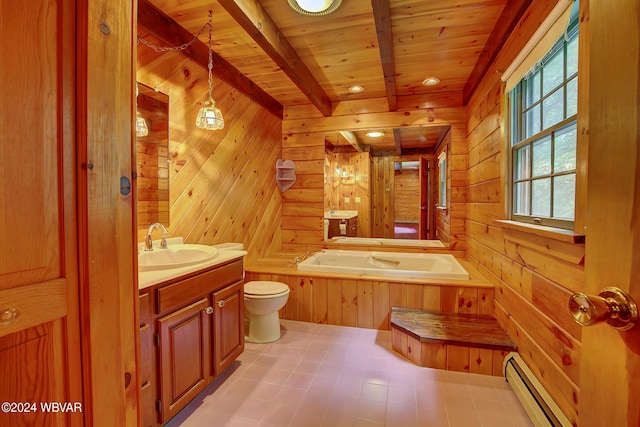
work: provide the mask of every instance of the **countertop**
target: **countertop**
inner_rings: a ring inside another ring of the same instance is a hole
[[[168,269],[138,272],[138,289],[141,290],[159,283],[191,274],[198,271],[205,270],[242,258],[246,255],[248,251],[224,248],[227,244],[221,244],[219,245],[212,245],[218,249],[217,255],[212,259],[206,262],[194,265]],[[167,239],[168,245],[175,244],[179,244],[183,243],[182,238],[172,238]],[[154,247],[159,248],[159,242],[154,241]],[[140,249],[144,246],[139,246]]]

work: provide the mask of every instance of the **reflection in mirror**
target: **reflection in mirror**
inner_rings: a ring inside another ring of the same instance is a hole
[[[325,139],[324,188],[325,238],[334,242],[406,244],[420,246],[443,246],[439,239],[440,233],[436,226],[439,214],[435,209],[438,199],[437,155],[450,139],[450,126],[431,126],[388,129],[374,129],[363,131],[345,131],[326,133]]]
[[[139,228],[145,228],[154,223],[159,222],[166,226],[169,226],[169,187],[168,164],[168,127],[169,99],[167,95],[143,84],[138,83],[136,122],[137,134],[136,140],[137,194],[137,219]],[[146,126],[149,132],[139,132],[142,120]]]

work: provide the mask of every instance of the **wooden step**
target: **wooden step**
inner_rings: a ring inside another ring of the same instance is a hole
[[[518,349],[506,332],[493,317],[451,313],[443,314],[421,310],[392,307],[391,319],[392,337],[392,349],[420,366],[441,369],[502,376],[502,362],[507,353]]]

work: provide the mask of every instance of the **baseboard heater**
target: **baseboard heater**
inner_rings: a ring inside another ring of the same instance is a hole
[[[505,357],[503,365],[503,372],[507,381],[511,386],[535,427],[571,427],[572,425],[568,419],[546,391],[530,369],[524,362],[518,353],[512,352]]]

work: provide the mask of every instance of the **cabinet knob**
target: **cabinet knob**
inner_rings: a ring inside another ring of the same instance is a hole
[[[214,311],[212,307],[209,306],[204,309],[205,313],[210,315],[213,314]]]
[[[13,324],[18,319],[20,315],[20,311],[16,309],[10,308],[0,308],[0,326],[7,326]]]
[[[223,308],[225,305],[225,300],[222,300],[218,302],[218,306],[221,308]]]

